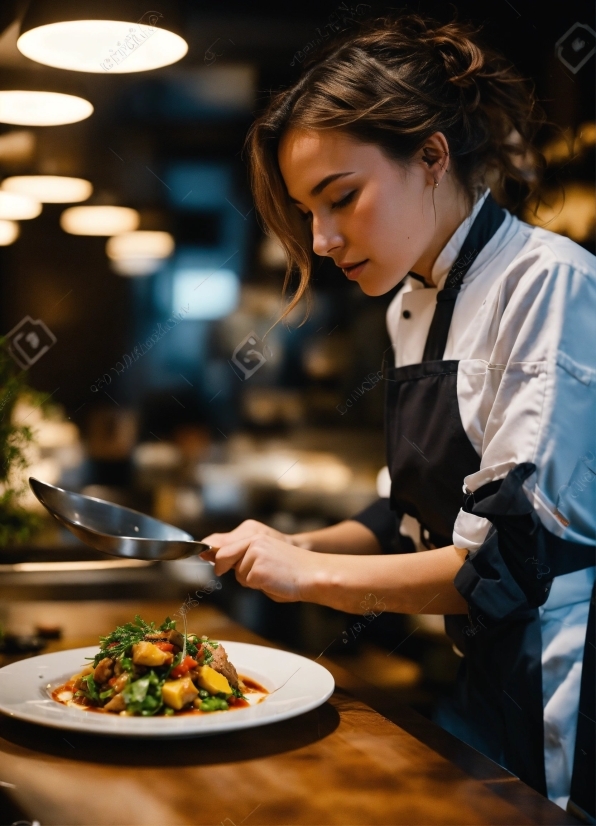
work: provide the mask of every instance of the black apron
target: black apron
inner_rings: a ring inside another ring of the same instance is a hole
[[[538,606],[546,602],[553,577],[595,565],[594,547],[564,541],[544,529],[520,486],[536,467],[528,463],[518,465],[506,477],[464,497],[463,478],[480,470],[480,457],[468,438],[461,421],[457,392],[458,360],[442,360],[457,295],[470,265],[500,226],[506,214],[488,194],[447,277],[444,288],[437,293],[437,303],[424,350],[423,363],[383,369],[386,382],[385,428],[387,443],[387,462],[391,480],[390,506],[400,519],[405,512],[420,521],[422,543],[429,548],[451,545],[454,522],[461,507],[493,522],[484,545],[473,554],[469,553],[453,584],[469,603],[468,615],[445,616],[445,630],[463,656],[453,698],[438,708],[434,718],[439,724],[500,764],[546,796],[543,743],[542,646]],[[590,648],[589,629],[594,627],[594,593],[588,626],[572,790],[575,812],[594,816],[593,790],[594,750],[594,700],[593,652]]]

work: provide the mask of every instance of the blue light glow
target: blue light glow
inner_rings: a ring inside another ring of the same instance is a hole
[[[238,275],[233,271],[228,269],[214,270],[206,268],[194,267],[181,269],[175,272],[173,278],[173,285],[172,308],[176,309],[182,306],[189,306],[189,310],[185,318],[190,319],[212,320],[224,317],[235,310],[239,304],[240,285]]]

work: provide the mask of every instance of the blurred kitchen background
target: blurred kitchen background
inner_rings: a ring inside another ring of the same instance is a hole
[[[138,509],[185,529],[198,539],[253,517],[288,533],[316,529],[350,517],[377,497],[377,477],[384,464],[383,383],[373,381],[389,343],[384,313],[395,293],[368,298],[328,260],[316,259],[312,313],[303,326],[304,305],[262,339],[283,309],[284,256],[274,241],[265,237],[255,217],[242,150],[246,130],[272,91],[297,79],[305,57],[332,36],[390,8],[380,3],[321,2],[309,3],[163,1],[150,13],[136,2],[101,0],[76,0],[78,19],[110,16],[126,23],[106,43],[100,66],[88,44],[91,30],[35,38],[36,27],[68,19],[69,2],[3,2],[0,9],[0,333],[14,343],[0,357],[0,435],[4,465],[0,495],[0,624],[3,603],[27,599],[184,598],[213,579],[210,567],[197,561],[150,563],[111,561],[83,545],[47,517],[30,492],[17,490],[28,476]],[[528,0],[490,0],[486,3],[457,2],[458,16],[485,25],[485,38],[503,50],[535,83],[549,122],[538,137],[547,159],[548,204],[537,215],[517,214],[570,237],[594,252],[594,24],[585,5],[570,1],[547,15]],[[323,650],[397,700],[409,702],[424,713],[452,679],[457,662],[439,617],[404,617],[380,612],[375,622],[312,605],[274,603],[259,593],[240,587],[230,573],[204,598],[255,631],[315,657]],[[453,4],[420,1],[410,6],[448,20]],[[33,92],[58,93],[71,98],[34,98]],[[167,65],[150,68],[157,52]],[[12,641],[35,650],[36,640]],[[34,634],[34,627],[3,630]]]

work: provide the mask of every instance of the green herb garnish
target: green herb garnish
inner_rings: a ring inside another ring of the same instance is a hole
[[[156,627],[154,622],[148,623],[136,614],[134,622],[130,622],[118,627],[108,635],[100,637],[100,650],[93,660],[93,665],[97,666],[101,659],[107,656],[113,659],[120,658],[124,669],[128,671],[132,671],[132,662],[128,655],[133,645],[143,641],[148,634],[154,634],[161,631],[166,632],[176,629],[176,622],[168,616],[160,626]],[[197,646],[187,638],[187,652],[192,656],[197,653]]]

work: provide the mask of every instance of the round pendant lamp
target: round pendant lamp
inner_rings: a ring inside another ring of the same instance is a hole
[[[188,45],[181,35],[176,2],[167,2],[165,11],[148,11],[146,2],[135,0],[64,0],[58,4],[53,0],[32,0],[23,20],[17,46],[23,55],[35,61],[49,66],[75,71],[118,74],[146,71],[173,64],[183,58],[188,50]]]
[[[161,259],[169,257],[175,248],[174,239],[170,233],[161,231],[147,231],[144,230],[119,234],[109,239],[106,245],[106,252],[109,258],[115,260],[135,258],[156,258]]]
[[[93,185],[85,179],[62,176],[48,175],[27,175],[25,176],[14,176],[6,178],[0,186],[0,190],[26,195],[36,199],[42,203],[73,203],[85,200],[90,197],[93,191]]]
[[[77,96],[54,92],[11,89],[9,90],[0,90],[0,123],[28,126],[50,126],[74,123],[85,119],[93,113],[93,107],[90,102]]]
[[[10,192],[0,191],[0,219],[13,221],[20,220],[27,220],[35,218],[42,212],[42,206],[38,201],[28,196]]]
[[[60,217],[60,225],[65,232],[76,235],[105,236],[111,236],[124,232],[136,231],[140,221],[140,215],[136,210],[126,207],[106,205],[72,207],[65,210]]]
[[[150,275],[159,269],[164,259],[168,258],[174,252],[175,244],[172,234],[162,231],[153,231],[142,230],[123,233],[110,238],[106,245],[106,253],[111,262],[111,267],[118,275],[133,276]]]

